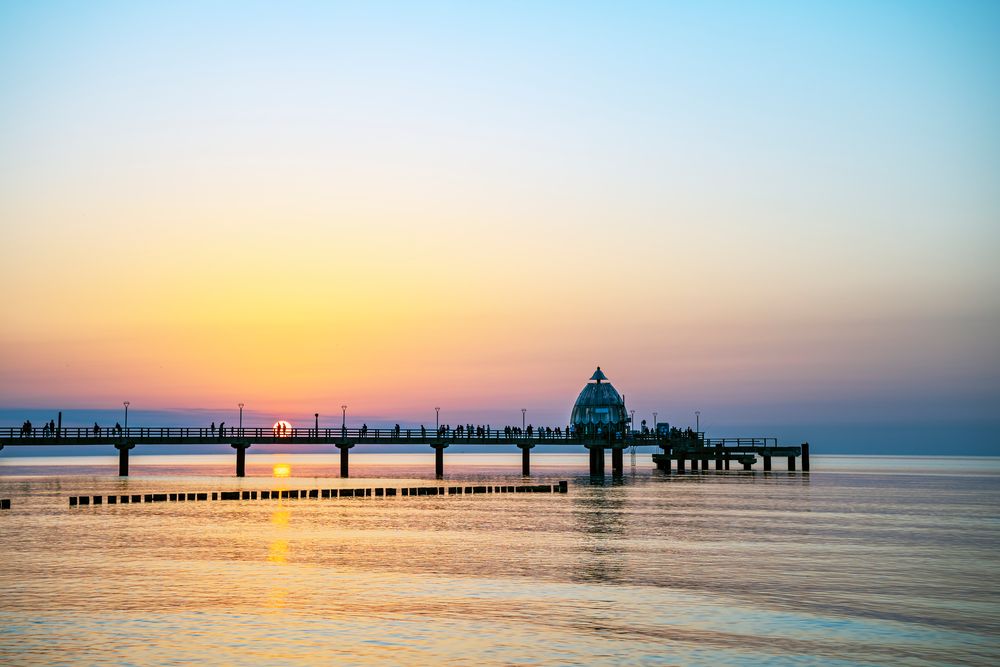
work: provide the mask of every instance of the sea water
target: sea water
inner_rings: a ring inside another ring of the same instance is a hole
[[[1000,664],[1000,459],[813,457],[813,471],[658,473],[645,455],[619,479],[591,480],[585,455],[535,455],[533,483],[570,482],[568,494],[518,494],[198,502],[68,507],[69,495],[436,485],[430,455],[352,455],[352,480],[338,479],[337,456],[249,455],[247,479],[232,478],[232,456],[132,457],[132,478],[116,478],[116,458],[0,459],[0,498],[11,498],[13,507],[0,513],[0,664],[170,665],[175,664],[704,664]],[[522,483],[517,455],[446,454],[446,485]]]

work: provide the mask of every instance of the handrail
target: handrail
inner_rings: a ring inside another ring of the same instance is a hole
[[[675,447],[702,450],[720,446],[730,448],[765,448],[778,447],[777,437],[741,437],[705,438],[703,433],[679,431],[669,435],[647,432],[588,434],[573,432],[561,427],[553,429],[533,429],[531,433],[512,427],[501,429],[469,428],[429,428],[425,426],[380,428],[314,427],[284,429],[258,426],[214,428],[181,426],[137,427],[58,427],[54,429],[33,426],[29,429],[21,427],[0,427],[0,442],[26,444],[36,440],[55,441],[61,444],[94,444],[130,441],[154,444],[158,442],[184,440],[201,444],[239,440],[297,443],[420,443],[449,441],[458,444],[560,444],[605,442],[609,445]]]

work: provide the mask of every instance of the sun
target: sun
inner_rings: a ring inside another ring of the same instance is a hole
[[[291,473],[291,465],[284,463],[278,463],[273,466],[273,476],[276,478],[286,478],[290,477]]]
[[[272,427],[274,435],[280,437],[290,437],[292,433],[292,425],[288,421],[282,420],[278,420]]]

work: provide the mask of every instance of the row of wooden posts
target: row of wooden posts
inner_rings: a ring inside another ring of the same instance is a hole
[[[449,495],[516,493],[568,493],[568,481],[561,481],[556,484],[522,485],[487,485],[435,487],[427,486],[396,488],[358,488],[283,490],[255,490],[204,492],[132,494],[122,495],[86,495],[69,497],[69,506],[106,505],[166,502],[246,500],[311,499],[326,499],[352,497],[440,496]]]

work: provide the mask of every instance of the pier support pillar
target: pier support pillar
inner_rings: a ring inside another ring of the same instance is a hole
[[[251,446],[246,443],[232,443],[230,446],[236,450],[236,477],[245,477],[246,450]]]
[[[716,445],[715,462],[715,470],[720,472],[723,468],[723,463],[722,456],[723,458],[722,449],[722,444]]]
[[[530,476],[530,450],[535,446],[531,444],[518,444],[517,446],[521,449],[522,455],[522,476]]]
[[[748,460],[747,460],[743,462],[743,466],[745,471],[750,471],[752,468],[752,463]]]
[[[724,461],[724,469],[726,470],[730,470],[730,458],[727,456]]]
[[[702,458],[701,463],[701,470],[706,471],[709,469],[709,460],[706,458]]]
[[[340,478],[349,478],[349,449],[354,446],[351,444],[337,444],[336,446],[340,451]]]
[[[616,447],[612,449],[612,474],[616,477],[623,477],[624,466],[623,461],[624,460],[623,453],[624,449],[621,447]]]
[[[788,470],[791,471],[795,471],[796,467],[795,456],[789,456],[788,459]]]
[[[435,475],[437,479],[443,478],[444,467],[443,450],[448,447],[448,444],[438,443],[431,444],[435,451]]]
[[[677,459],[677,473],[685,473],[685,458],[681,457]]]
[[[659,468],[667,473],[671,473],[672,463],[669,457],[671,453],[671,447],[667,446],[661,446],[662,453],[664,457],[658,465]]]
[[[802,472],[809,472],[810,468],[809,463],[809,444],[810,443],[806,442],[801,444],[802,468]]]
[[[119,452],[119,470],[118,475],[121,477],[127,477],[129,474],[129,451],[136,446],[132,443],[124,443],[120,444],[116,444],[115,447]]]
[[[771,471],[772,467],[771,460],[771,456],[765,455],[761,458],[763,458],[763,471]]]
[[[590,472],[591,476],[596,476],[603,477],[605,473],[605,460],[604,447],[600,445],[588,445],[587,447],[590,453]]]

